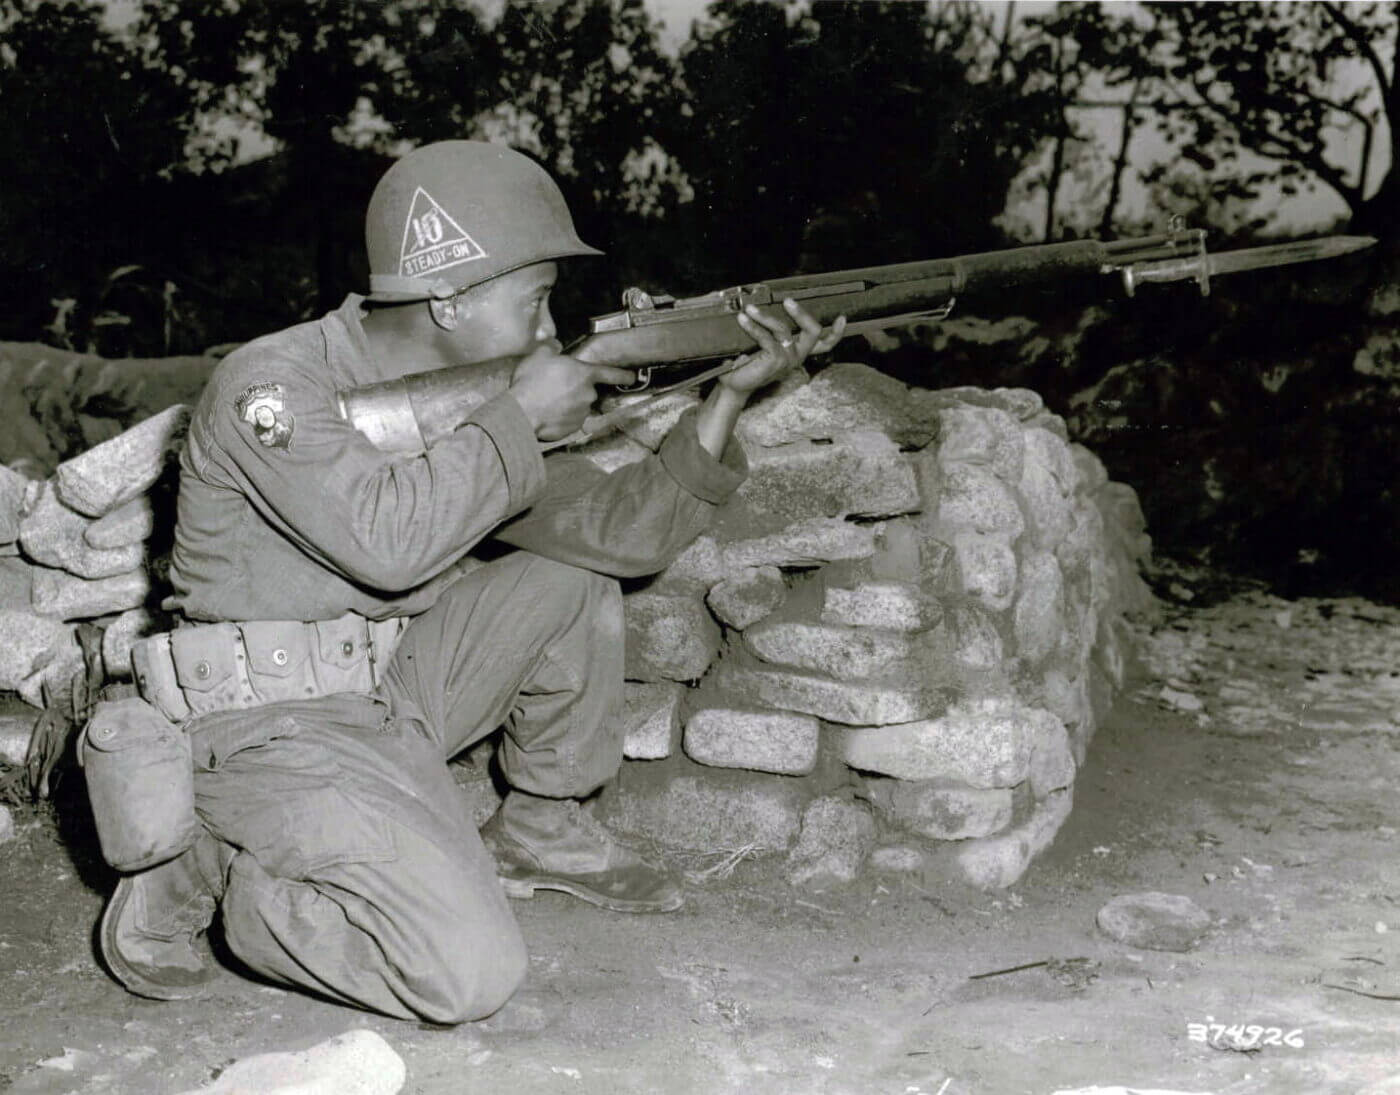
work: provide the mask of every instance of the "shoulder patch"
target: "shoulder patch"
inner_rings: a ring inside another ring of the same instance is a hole
[[[264,382],[251,385],[242,392],[235,402],[235,410],[239,417],[250,426],[259,443],[270,448],[289,449],[295,423],[294,416],[285,410],[283,389],[279,383]]]

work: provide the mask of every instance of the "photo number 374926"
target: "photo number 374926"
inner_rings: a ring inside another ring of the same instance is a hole
[[[1285,1030],[1279,1027],[1250,1024],[1227,1024],[1215,1022],[1213,1016],[1207,1016],[1205,1022],[1188,1022],[1187,1027],[1188,1040],[1210,1044],[1215,1047],[1245,1051],[1261,1049],[1270,1046],[1285,1046],[1296,1049],[1305,1047],[1302,1029]]]

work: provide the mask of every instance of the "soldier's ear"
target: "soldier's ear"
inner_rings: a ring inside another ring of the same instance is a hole
[[[440,328],[447,331],[455,330],[458,324],[457,302],[455,297],[444,299],[430,299],[428,303],[430,314],[435,324]]]

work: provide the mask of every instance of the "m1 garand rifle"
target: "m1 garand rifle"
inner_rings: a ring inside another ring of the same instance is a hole
[[[737,366],[733,358],[758,348],[735,320],[748,305],[785,318],[782,302],[794,298],[823,326],[846,315],[846,335],[943,320],[959,305],[1005,308],[1021,292],[1107,277],[1119,279],[1129,298],[1145,285],[1192,280],[1206,296],[1215,276],[1337,257],[1374,245],[1373,237],[1335,236],[1209,254],[1204,230],[1178,229],[1162,235],[1104,242],[1089,240],[1029,246],[949,258],[787,277],[740,285],[686,298],[627,289],[622,310],[591,319],[589,332],[563,350],[578,361],[636,370],[637,383],[619,393],[650,391],[649,397],[624,402],[588,420],[579,434],[541,446],[546,450],[590,440],[672,392],[702,384]],[[382,450],[419,452],[461,425],[477,406],[508,388],[517,357],[444,368],[337,393],[342,415]],[[716,367],[695,371],[695,362],[730,358]]]

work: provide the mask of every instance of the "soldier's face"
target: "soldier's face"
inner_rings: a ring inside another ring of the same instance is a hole
[[[557,279],[558,267],[554,261],[531,265],[493,279],[464,293],[457,301],[457,335],[461,346],[475,361],[528,353],[540,344],[555,339],[556,329],[550,310],[549,297]]]

